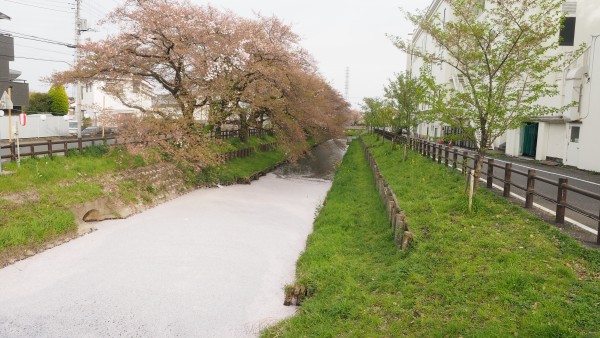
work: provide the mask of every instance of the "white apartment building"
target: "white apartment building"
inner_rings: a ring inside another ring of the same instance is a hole
[[[552,98],[545,98],[542,102],[545,106],[558,107],[577,102],[575,106],[561,115],[543,116],[535,119],[518,129],[508,131],[505,135],[494,142],[494,147],[506,143],[506,155],[517,156],[526,156],[540,160],[552,160],[583,169],[600,172],[600,153],[595,148],[600,142],[600,43],[598,39],[600,35],[600,7],[597,0],[573,0],[564,2],[563,9],[567,18],[561,31],[562,40],[558,52],[568,52],[576,50],[583,42],[587,45],[585,53],[562,71],[549,79],[558,85],[561,94]],[[432,74],[438,82],[460,90],[465,83],[453,68],[442,64],[433,64]],[[433,52],[445,53],[440,47],[436,47],[432,39],[418,29],[413,36],[412,41],[414,47]],[[444,0],[434,0],[428,9],[428,15],[437,15],[445,22],[456,19]],[[417,134],[430,137],[443,137],[444,126],[440,122],[420,124],[417,128]],[[417,74],[424,61],[416,57],[408,56],[408,69]]]

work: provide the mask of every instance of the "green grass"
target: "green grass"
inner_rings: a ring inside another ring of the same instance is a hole
[[[249,148],[253,148],[256,150],[259,145],[272,143],[277,141],[274,137],[264,133],[261,137],[251,135],[246,143],[241,142],[239,138],[230,138],[214,144],[211,149],[217,153],[223,153],[236,150]]]
[[[354,129],[349,129],[345,131],[347,136],[355,137],[360,135],[366,132],[364,131],[366,130]]]
[[[105,194],[101,183],[94,181],[94,177],[110,172],[143,166],[144,162],[141,157],[128,154],[124,149],[118,148],[111,149],[103,146],[86,148],[82,154],[72,152],[67,156],[44,157],[23,159],[19,169],[15,163],[5,164],[4,169],[14,171],[14,174],[0,176],[0,253],[11,248],[21,248],[25,250],[58,236],[76,231],[77,227],[73,213],[67,209],[76,204],[92,200]]]
[[[283,151],[278,150],[263,152],[253,152],[250,156],[243,158],[236,158],[218,167],[205,168],[201,173],[193,175],[192,180],[196,185],[215,184],[230,184],[247,180],[255,173],[271,168],[285,160],[285,155]]]
[[[306,250],[297,263],[297,282],[307,285],[312,294],[300,308],[299,314],[264,332],[263,336],[308,337],[356,336],[361,337],[411,336],[432,337],[502,337],[511,336],[546,337],[599,336],[600,332],[600,317],[597,310],[600,300],[600,253],[583,247],[554,228],[500,197],[483,189],[477,195],[474,212],[468,212],[462,177],[455,172],[413,153],[403,163],[400,149],[390,154],[390,146],[377,141],[369,135],[365,140],[374,146],[372,150],[384,175],[394,190],[407,216],[410,228],[416,235],[414,246],[406,252],[396,250],[382,204],[376,191],[371,173],[357,141],[351,145],[308,240]]]
[[[0,175],[0,194],[24,191],[33,188],[38,189],[45,186],[52,186],[59,183],[92,177],[101,174],[123,169],[144,166],[142,157],[129,155],[124,149],[116,148],[111,151],[105,146],[88,147],[81,156],[73,151],[67,156],[54,156],[52,159],[48,157],[26,158],[22,160],[20,168],[13,162],[4,165],[3,170],[14,171],[14,175]]]

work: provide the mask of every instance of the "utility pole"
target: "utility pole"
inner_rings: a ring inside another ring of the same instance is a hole
[[[79,48],[81,37],[81,20],[80,16],[81,4],[81,0],[76,0],[75,25],[75,66],[77,66],[79,59]],[[81,138],[82,121],[81,114],[81,93],[82,95],[81,86],[81,82],[78,80],[76,84],[75,95],[75,105],[76,103],[75,111],[75,115],[77,123],[77,137]]]

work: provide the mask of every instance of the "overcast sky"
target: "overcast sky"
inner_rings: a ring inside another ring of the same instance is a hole
[[[256,1],[240,0],[225,0],[213,1],[191,0],[195,3],[202,4],[209,3],[219,8],[231,10],[240,15],[250,17],[257,13],[268,16],[275,15],[292,26],[294,31],[301,36],[303,45],[317,60],[320,71],[328,82],[344,96],[345,90],[346,68],[349,67],[349,100],[356,109],[363,97],[382,96],[384,83],[396,73],[404,70],[406,63],[404,54],[397,50],[385,35],[386,33],[407,37],[412,28],[403,17],[400,6],[410,11],[427,7],[432,0],[349,0],[305,0],[301,1],[269,0]],[[74,0],[0,0],[0,12],[10,16],[12,20],[0,20],[0,29],[68,43],[74,43]],[[47,91],[49,85],[41,81],[42,77],[49,75],[54,71],[66,69],[73,60],[73,49],[62,46],[15,38],[15,59],[10,68],[22,71],[21,79],[29,81],[31,91]],[[82,0],[82,16],[97,33],[83,33],[83,37],[96,39],[105,34],[105,28],[96,25],[96,21],[104,16],[122,0]],[[33,58],[59,61],[30,60],[26,58]]]

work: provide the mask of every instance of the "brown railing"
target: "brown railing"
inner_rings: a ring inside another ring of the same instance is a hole
[[[504,197],[510,197],[512,187],[525,191],[525,203],[524,207],[529,209],[533,207],[534,195],[555,205],[555,222],[563,225],[565,221],[565,213],[567,209],[584,216],[596,222],[598,227],[598,233],[596,239],[597,244],[600,244],[600,206],[596,213],[585,210],[568,201],[569,191],[582,195],[596,202],[600,202],[600,194],[582,189],[569,184],[567,178],[562,177],[555,181],[537,176],[536,170],[530,169],[526,172],[511,168],[513,164],[509,163],[502,165],[496,164],[493,158],[485,158],[483,163],[487,166],[487,170],[482,170],[487,189],[492,189],[494,180],[502,182],[502,192]],[[463,149],[459,149],[421,139],[413,138],[409,142],[409,147],[424,156],[429,158],[438,163],[458,169],[465,175],[469,169],[473,171],[478,155]],[[537,180],[557,188],[555,197],[544,194],[535,188]],[[377,128],[375,132],[390,140],[406,142],[406,138]],[[527,181],[524,186],[515,182],[513,174],[524,177]],[[504,176],[497,176],[494,167],[504,170]]]
[[[75,150],[81,153],[86,146],[93,146],[99,143],[114,145],[118,144],[117,138],[113,136],[110,137],[96,137],[71,139],[51,140],[47,140],[35,142],[24,142],[19,145],[18,150],[15,142],[0,146],[0,158],[9,159],[12,161],[16,160],[18,152],[22,157],[34,157],[40,155],[47,155],[51,157],[56,154],[66,154],[71,150]],[[9,150],[8,154],[3,154],[4,148]]]
[[[18,148],[15,142],[10,144],[0,145],[0,159],[8,159],[15,161],[19,152],[21,157],[33,157],[47,154],[50,158],[56,154],[66,154],[71,150],[75,150],[81,153],[83,149],[89,146],[94,146],[98,144],[103,144],[114,145],[126,143],[134,143],[136,142],[113,135],[112,136],[80,138],[69,138],[53,140],[48,140],[29,142],[21,142]],[[220,139],[227,139],[239,136],[238,130],[233,130],[229,131],[225,130],[219,133]],[[256,129],[249,129],[249,136],[261,136],[265,134],[270,134],[270,130]],[[9,150],[6,155],[4,150]]]

